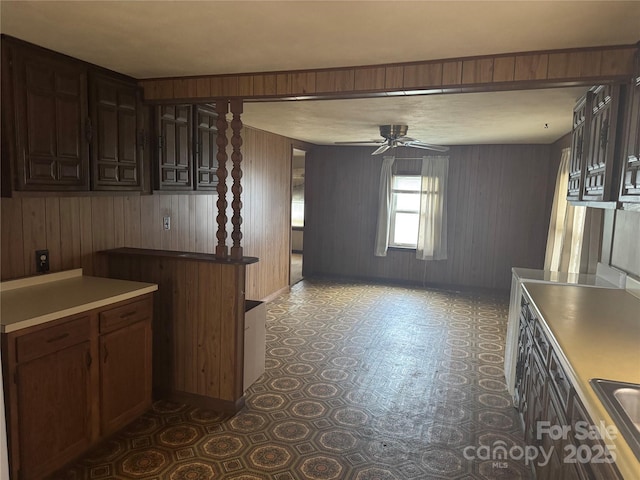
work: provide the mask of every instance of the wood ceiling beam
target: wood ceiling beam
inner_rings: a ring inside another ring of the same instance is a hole
[[[326,69],[170,78],[161,78],[141,80],[145,100],[152,103],[201,102],[213,101],[217,98],[242,98],[249,101],[288,99],[356,98],[363,97],[525,89],[577,85],[589,85],[627,79],[633,73],[633,56],[639,45],[628,45],[517,53],[395,64]]]

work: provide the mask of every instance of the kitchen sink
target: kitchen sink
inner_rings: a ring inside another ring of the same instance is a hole
[[[600,379],[591,379],[590,384],[615,422],[616,426],[625,439],[636,456],[640,461],[640,384],[635,384],[631,383]]]

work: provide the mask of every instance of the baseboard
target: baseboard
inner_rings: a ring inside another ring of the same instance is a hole
[[[479,292],[501,296],[509,296],[510,289],[495,288],[476,286],[470,286],[428,282],[424,282],[417,280],[396,279],[379,277],[353,276],[333,274],[313,274],[304,276],[305,280],[311,280],[315,279],[320,280],[339,281],[343,281],[361,283],[367,283],[414,288],[420,288],[440,290],[452,292]]]
[[[245,400],[244,395],[235,401],[219,399],[185,392],[173,391],[154,391],[154,400],[167,400],[182,404],[186,404],[200,408],[212,410],[227,413],[236,413],[242,409],[245,404]]]
[[[288,285],[284,287],[267,296],[260,300],[263,302],[268,303],[272,301],[280,295],[282,294],[290,291],[290,286]]]

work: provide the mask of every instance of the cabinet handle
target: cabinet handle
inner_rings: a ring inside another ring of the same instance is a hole
[[[67,332],[54,337],[48,339],[47,342],[48,343],[53,343],[61,340],[69,336],[69,333]]]
[[[92,357],[90,352],[87,352],[86,356],[86,360],[87,368],[88,370],[91,366],[92,362]]]
[[[105,344],[104,349],[104,354],[103,363],[106,363],[108,358],[108,350]]]
[[[133,316],[138,312],[134,310],[135,311],[129,311],[131,312],[124,313],[120,315],[120,319],[125,319],[129,317]]]

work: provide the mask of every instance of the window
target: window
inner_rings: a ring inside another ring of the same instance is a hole
[[[389,246],[393,247],[408,248],[416,248],[418,236],[420,208],[421,182],[421,176],[417,175],[409,176],[393,176],[392,187],[392,200],[390,222],[390,231]]]

